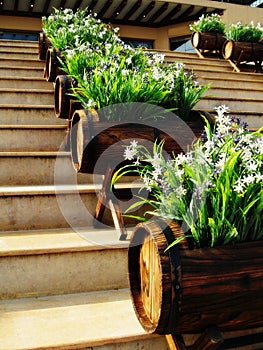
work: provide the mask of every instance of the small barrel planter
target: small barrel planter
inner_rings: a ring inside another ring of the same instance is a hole
[[[76,171],[82,173],[92,173],[105,174],[106,170],[118,160],[124,160],[123,156],[125,146],[130,145],[130,141],[137,140],[140,144],[145,145],[150,142],[153,143],[157,138],[161,139],[165,138],[164,149],[169,153],[181,153],[183,147],[192,143],[194,139],[200,135],[204,128],[203,120],[199,119],[193,122],[185,123],[181,121],[175,121],[145,122],[120,122],[100,121],[100,118],[94,109],[92,112],[85,110],[76,110],[73,115],[71,121],[70,136],[71,152],[73,164]],[[188,127],[188,133],[185,133],[184,127]],[[104,160],[100,164],[98,161],[100,158]]]
[[[45,60],[46,58],[46,53],[51,44],[49,38],[42,32],[40,32],[38,38],[38,56],[40,60]]]
[[[201,333],[209,327],[216,325],[223,331],[230,331],[241,330],[263,326],[262,309],[263,271],[262,269],[263,259],[262,253],[263,241],[236,244],[211,248],[191,249],[186,239],[166,251],[169,245],[176,238],[182,235],[180,227],[175,221],[167,222],[157,220],[139,224],[134,229],[128,252],[128,269],[131,297],[138,319],[145,330],[150,333],[167,334],[186,334]]]
[[[70,113],[70,102],[71,98],[69,94],[72,92],[72,77],[67,75],[58,75],[55,80],[54,94],[55,104],[55,114],[57,118],[65,119],[69,119]]]
[[[63,75],[64,73],[62,69],[61,70],[61,65],[59,59],[60,55],[59,51],[55,48],[51,47],[49,47],[46,53],[45,67],[44,72],[44,78],[49,82],[55,82],[56,77],[59,75]]]
[[[222,48],[223,44],[225,41],[225,37],[220,33],[210,33],[194,32],[191,37],[191,42],[194,48],[204,51],[204,50],[211,51],[218,51],[221,53]]]
[[[257,42],[259,43],[243,42],[237,42],[232,40],[228,40],[224,42],[222,50],[222,54],[224,58],[235,62],[251,62],[262,61],[263,59],[263,43]]]

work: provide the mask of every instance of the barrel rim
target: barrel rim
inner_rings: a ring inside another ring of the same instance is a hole
[[[172,262],[171,257],[171,252],[167,248],[170,243],[167,241],[167,232],[174,237],[172,231],[169,227],[169,222],[161,220],[155,220],[150,222],[138,224],[135,228],[133,232],[128,250],[128,255],[129,283],[132,301],[135,312],[143,328],[148,332],[161,334],[172,333],[179,315],[179,301],[181,294],[181,288],[176,289],[180,282],[174,280],[175,267]],[[139,244],[147,234],[155,238],[154,243],[159,255],[160,269],[162,276],[161,282],[162,284],[161,292],[162,292],[160,301],[161,307],[160,316],[157,324],[154,324],[145,313],[140,296],[140,284],[138,280],[139,272],[138,266],[134,265],[134,261],[138,260],[140,252],[140,246]],[[172,253],[175,254],[179,262],[179,252],[177,247],[174,247]],[[152,233],[156,228],[159,233],[156,237]],[[144,236],[140,238],[140,232],[145,230]]]

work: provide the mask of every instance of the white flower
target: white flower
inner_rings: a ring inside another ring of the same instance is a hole
[[[234,191],[238,193],[242,193],[244,190],[244,184],[243,184],[241,179],[238,179],[235,184],[234,187]]]
[[[127,160],[133,160],[135,155],[136,154],[132,148],[128,147],[124,150],[124,159]]]
[[[252,172],[257,170],[258,166],[258,164],[254,161],[252,160],[246,164],[246,168],[250,171]]]
[[[249,175],[243,178],[243,181],[248,185],[254,183],[255,179],[254,175],[250,174]]]

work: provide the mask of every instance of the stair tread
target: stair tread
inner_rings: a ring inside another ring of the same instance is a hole
[[[134,312],[128,288],[127,289],[113,290],[45,297],[0,301],[1,318],[0,325],[0,334],[1,342],[0,349],[5,350],[22,350],[45,349],[51,348],[54,349],[70,349],[90,346],[95,346],[112,343],[117,343],[151,337],[151,335],[145,333],[138,321]]]
[[[0,92],[6,92],[11,93],[9,92],[22,93],[42,93],[40,94],[47,93],[52,94],[54,93],[54,89],[38,89],[40,88],[34,89],[28,89],[14,88],[0,88]]]
[[[128,241],[121,241],[119,240],[115,229],[100,229],[91,227],[89,228],[81,228],[72,230],[71,228],[24,231],[9,231],[0,233],[0,256],[13,256],[22,255],[43,254],[69,252],[78,252],[83,251],[98,250],[128,248]]]
[[[84,184],[70,185],[68,184],[50,185],[22,186],[0,186],[0,196],[12,196],[33,195],[43,195],[54,194],[81,193],[93,193],[101,189],[102,185],[98,183],[93,184]],[[131,183],[120,182],[120,183],[115,184],[115,188],[120,190],[130,188],[141,188],[141,184],[139,182]]]
[[[28,125],[24,124],[26,125],[10,124],[11,125],[6,124],[4,125],[0,125],[0,130],[3,129],[27,129],[36,129],[38,130],[49,129],[53,130],[54,129],[64,130],[68,127],[65,125],[61,125],[53,124],[55,125],[49,124],[51,125],[46,124],[42,125],[41,124],[37,125],[31,125],[33,124]]]
[[[48,83],[44,78],[40,77],[21,77],[5,76],[0,76],[0,80],[16,80],[21,81],[19,80],[26,81],[43,81],[47,83],[48,86]]]
[[[0,108],[13,108],[18,109],[16,108],[21,108],[32,109],[30,108],[41,109],[45,108],[48,109],[53,109],[54,111],[54,105],[45,105],[23,104],[0,104]]]
[[[70,157],[71,155],[71,153],[70,152],[52,151],[0,151],[0,157]]]

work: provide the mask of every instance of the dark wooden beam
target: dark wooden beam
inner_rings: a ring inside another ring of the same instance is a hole
[[[137,0],[137,1],[132,7],[126,14],[123,18],[124,21],[129,20],[129,19],[135,12],[136,11],[141,7],[142,1],[143,0]]]
[[[113,19],[117,17],[125,7],[127,4],[127,0],[122,0],[121,2],[114,11],[112,15],[111,14],[111,18],[113,18]]]
[[[81,5],[83,0],[77,0],[74,5],[72,9],[74,13],[75,12],[79,9],[77,8],[80,8]]]
[[[162,26],[164,26],[170,23],[171,18],[173,17],[181,10],[182,6],[183,5],[179,4],[177,5],[172,9],[171,10],[163,19],[161,23]]]
[[[155,6],[156,2],[155,1],[151,1],[151,2],[138,16],[134,21],[136,23],[138,23],[139,22],[149,14]]]
[[[30,0],[28,11],[30,14],[32,12],[34,7],[35,1],[36,0]]]
[[[15,0],[14,7],[14,12],[16,13],[18,10],[19,0]]]
[[[200,17],[204,14],[206,14],[207,10],[207,7],[203,7],[194,15],[199,18]]]
[[[61,0],[60,4],[59,8],[60,6],[60,9],[64,9],[65,8],[66,0]]]
[[[187,20],[182,16],[179,17],[181,18],[178,18],[170,22],[172,24],[184,23]],[[187,21],[192,22],[198,20],[200,16],[199,16],[195,14],[191,16],[188,16]],[[222,15],[224,11],[225,10],[219,9],[218,10],[210,11],[211,12],[206,12],[206,15],[211,15],[213,13],[219,13],[217,14]]]
[[[180,18],[184,18],[184,20],[188,20],[186,18],[194,11],[195,7],[196,6],[192,5],[190,6],[180,15],[179,19],[180,21]]]
[[[52,0],[46,0],[45,3],[43,10],[43,14],[44,16],[47,15],[49,6],[51,1]]]
[[[165,3],[151,16],[147,22],[149,23],[147,24],[151,24],[155,21],[168,9],[169,3],[167,2]]]
[[[99,0],[92,0],[90,4],[88,6],[89,11],[92,12],[98,1]]]
[[[109,8],[112,4],[113,0],[107,0],[103,7],[101,9],[98,13],[98,17],[101,18],[103,17],[105,13]]]

